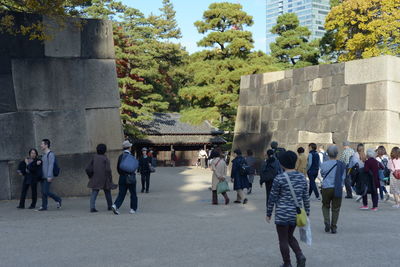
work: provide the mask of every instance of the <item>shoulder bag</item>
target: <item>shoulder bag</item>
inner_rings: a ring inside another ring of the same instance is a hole
[[[297,198],[290,180],[288,174],[285,172],[283,173],[289,186],[292,196],[293,199],[295,203],[297,215],[296,216],[296,225],[299,227],[303,227],[307,225],[307,216],[304,208],[300,207]]]
[[[393,174],[394,178],[397,178],[395,179],[400,180],[400,169],[396,169],[396,167],[393,160],[392,159],[392,163],[395,170],[394,170]]]

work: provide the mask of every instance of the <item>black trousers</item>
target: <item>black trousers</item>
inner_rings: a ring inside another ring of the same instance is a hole
[[[303,254],[299,245],[296,239],[293,235],[296,226],[286,225],[276,225],[279,240],[279,244],[282,257],[283,260],[285,264],[291,264],[290,255],[290,251],[289,247],[292,249],[295,254],[297,259],[304,255]]]
[[[271,190],[272,190],[273,180],[265,182],[266,196],[266,206],[268,206],[269,198]]]
[[[35,207],[37,202],[37,183],[33,183],[31,184],[23,184],[22,189],[19,206],[21,207],[25,207],[25,202],[28,189],[31,187],[32,196],[32,200],[31,207]]]
[[[352,197],[352,189],[351,184],[352,182],[351,175],[348,174],[348,170],[346,170],[345,186],[346,192],[346,196],[348,197]]]
[[[141,174],[141,179],[142,191],[147,190],[145,191],[149,191],[150,179],[150,173],[144,173],[146,174]]]

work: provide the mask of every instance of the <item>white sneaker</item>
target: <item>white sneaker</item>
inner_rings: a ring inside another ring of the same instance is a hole
[[[111,207],[112,210],[115,215],[119,215],[119,213],[118,209],[117,209],[115,204],[114,203]]]
[[[394,208],[400,208],[400,205],[398,204],[391,206]]]
[[[131,209],[130,209],[129,213],[131,214],[135,214],[137,212],[135,210]]]

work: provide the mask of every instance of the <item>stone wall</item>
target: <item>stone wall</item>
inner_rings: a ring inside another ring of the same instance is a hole
[[[400,58],[388,56],[367,59],[347,62],[338,64],[313,66],[305,68],[254,75],[244,76],[241,79],[240,104],[238,110],[235,128],[234,147],[244,150],[251,148],[256,151],[258,157],[262,157],[272,140],[278,141],[282,146],[295,151],[298,146],[307,147],[308,143],[313,142],[327,145],[333,143],[340,145],[347,139],[354,147],[358,143],[365,143],[367,147],[375,147],[381,144],[385,145],[387,149],[400,144]]]
[[[61,26],[49,19],[34,15],[16,14],[16,21],[21,24],[37,20],[43,21],[52,39],[45,41],[32,41],[20,36],[0,35],[0,195],[0,199],[13,199],[19,197],[22,178],[16,174],[17,164],[26,156],[30,148],[38,148],[42,139],[47,138],[52,141],[51,149],[56,153],[61,169],[61,174],[54,183],[54,191],[63,196],[72,196],[85,195],[89,192],[86,186],[88,181],[84,171],[98,143],[105,143],[108,148],[108,155],[112,163],[112,169],[115,170],[116,160],[123,138],[121,123],[119,115],[120,101],[119,97],[111,22],[91,19],[87,20],[70,19]]]

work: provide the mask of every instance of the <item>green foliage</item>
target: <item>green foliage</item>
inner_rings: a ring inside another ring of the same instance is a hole
[[[15,35],[23,35],[28,36],[32,41],[33,39],[44,40],[52,38],[45,33],[43,24],[41,20],[28,22],[24,25],[16,25],[15,21],[16,19],[14,15],[8,11],[15,12],[21,12],[33,14],[44,15],[53,19],[61,26],[63,26],[64,20],[67,17],[79,15],[82,8],[88,5],[89,0],[40,0],[42,1],[34,0],[0,0],[0,33],[4,32]]]
[[[276,25],[271,30],[272,33],[278,35],[275,42],[270,44],[271,54],[274,57],[280,62],[290,66],[291,65],[295,65],[295,67],[305,67],[305,66],[318,64],[318,58],[319,52],[317,48],[319,43],[316,41],[310,42],[309,40],[311,33],[307,27],[300,26],[300,24],[297,15],[293,13],[287,13],[278,17]]]
[[[182,67],[183,71],[191,74],[190,79],[185,82],[185,86],[178,91],[182,102],[181,112],[183,121],[198,124],[206,120],[228,133],[224,136],[228,142],[232,142],[234,125],[237,111],[241,76],[279,70],[285,66],[279,64],[271,57],[260,51],[252,53],[253,41],[251,33],[242,29],[253,24],[252,17],[243,12],[241,4],[223,3],[216,3],[210,5],[208,10],[204,11],[203,20],[194,23],[200,33],[207,34],[203,39],[199,41],[197,45],[209,48],[200,52],[195,53],[190,56],[188,65]]]
[[[113,19],[114,27],[114,40],[117,64],[117,72],[121,98],[121,116],[126,133],[135,137],[139,137],[139,131],[131,123],[150,119],[153,112],[177,111],[179,107],[179,102],[177,94],[181,81],[186,79],[187,75],[176,68],[184,63],[188,56],[185,50],[178,44],[172,43],[169,39],[177,39],[182,36],[175,20],[175,12],[169,0],[164,0],[160,15],[156,16],[152,14],[146,18],[139,10],[125,6],[120,2],[112,0],[93,0],[92,5],[85,10],[88,17]]]

